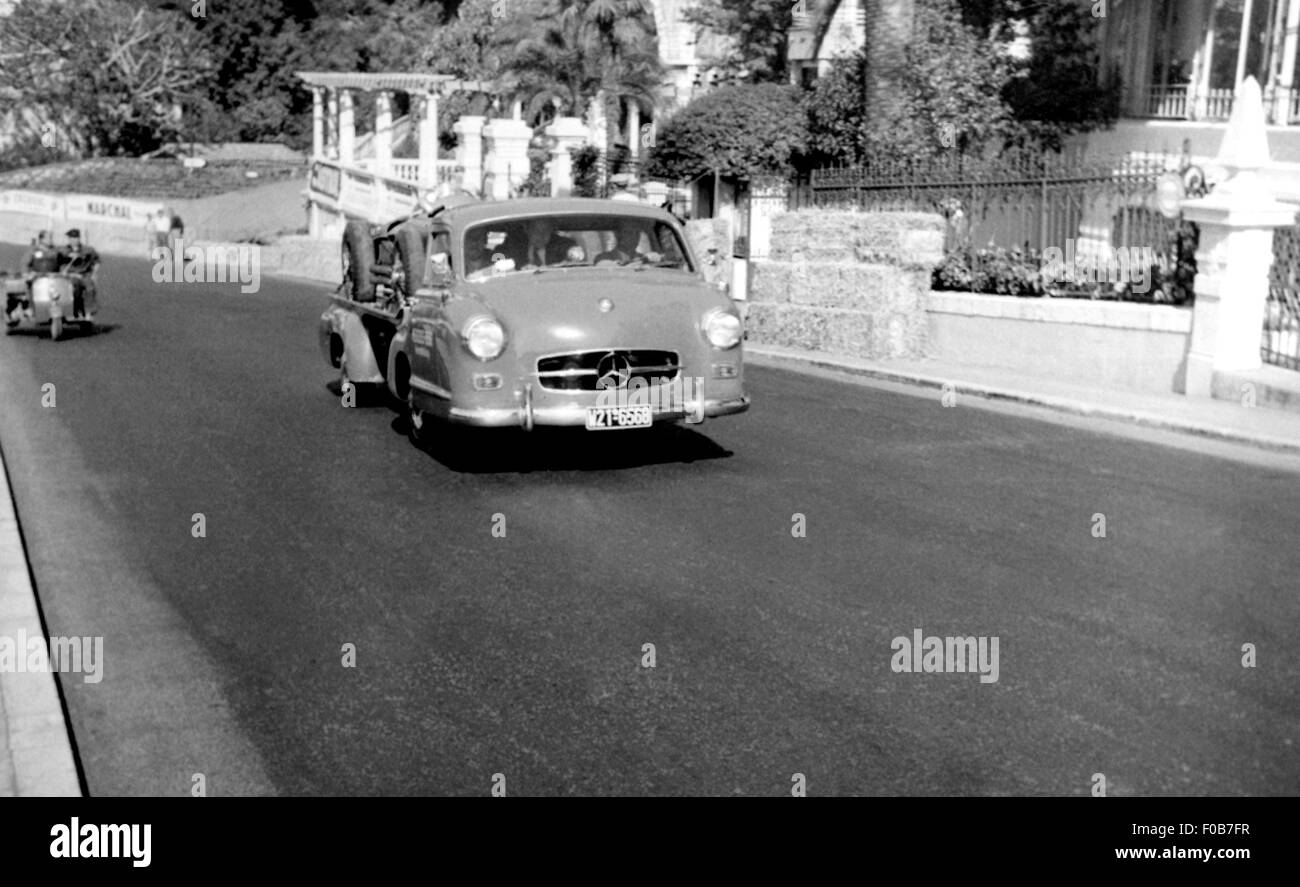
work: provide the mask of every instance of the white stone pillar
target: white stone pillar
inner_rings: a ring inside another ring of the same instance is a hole
[[[392,177],[392,93],[382,89],[375,95],[375,126],[373,140],[375,160],[375,173],[384,176]]]
[[[545,134],[554,141],[548,170],[548,174],[551,184],[551,196],[562,197],[571,195],[573,190],[572,161],[570,151],[587,143],[588,130],[580,118],[572,117],[559,117],[546,129]]]
[[[352,91],[348,89],[341,89],[339,96],[339,145],[338,150],[340,163],[344,165],[353,165],[355,157],[355,123]]]
[[[1245,69],[1250,41],[1250,30],[1253,11],[1253,0],[1245,0],[1242,22],[1239,35],[1239,43],[1235,77],[1234,82],[1234,90],[1239,89],[1245,76]]]
[[[460,118],[453,126],[453,131],[458,135],[458,141],[455,158],[457,165],[463,168],[463,187],[475,194],[483,194],[483,130],[485,121],[484,117],[467,115]]]
[[[418,131],[419,178],[421,187],[435,189],[437,185],[438,137],[438,93],[431,91],[425,93],[422,97]]]
[[[313,159],[320,159],[325,157],[325,115],[323,90],[319,87],[312,87],[312,126],[313,140],[312,155]]]
[[[1186,393],[1191,396],[1211,396],[1214,374],[1219,371],[1248,371],[1261,367],[1260,345],[1268,295],[1274,230],[1295,224],[1296,207],[1277,201],[1259,173],[1270,160],[1261,90],[1254,77],[1248,77],[1237,91],[1233,112],[1217,163],[1229,169],[1233,175],[1206,197],[1185,203],[1184,217],[1200,227],[1192,337],[1187,366]]]
[[[523,183],[529,175],[530,165],[527,150],[533,134],[531,128],[521,121],[508,118],[498,118],[487,123],[483,130],[486,149],[486,176],[490,178],[489,193],[483,196],[498,199],[508,199],[513,189]]]
[[[327,125],[327,144],[326,151],[329,159],[337,161],[339,157],[339,118],[340,114],[339,91],[334,88],[329,88],[327,92],[328,98]]]

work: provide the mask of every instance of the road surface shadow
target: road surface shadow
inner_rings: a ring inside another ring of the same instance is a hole
[[[671,463],[685,463],[730,457],[734,454],[693,429],[680,425],[662,425],[646,430],[591,432],[578,428],[547,428],[526,432],[519,429],[482,429],[436,423],[431,434],[432,440],[421,449],[450,470],[465,473],[516,473],[538,471],[608,471]],[[394,418],[391,426],[394,432],[405,436],[409,434],[409,421],[403,413]]]
[[[403,405],[396,401],[383,383],[353,383],[354,408],[372,408],[385,407],[395,410],[402,409]],[[334,397],[342,399],[343,395],[341,380],[335,379],[326,384],[327,389]]]
[[[110,333],[119,328],[120,324],[95,324],[93,331],[86,330],[81,324],[70,323],[64,326],[63,336],[60,342],[83,338],[89,338]],[[5,329],[3,335],[17,339],[51,339],[49,325],[37,327],[23,322],[18,327]]]

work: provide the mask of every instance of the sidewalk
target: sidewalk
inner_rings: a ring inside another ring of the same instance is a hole
[[[31,672],[10,670],[8,663],[0,671],[0,797],[27,796],[81,796],[80,784],[69,737],[69,732],[53,674],[48,671]],[[17,645],[20,638],[39,638],[43,644],[46,636],[30,579],[28,564],[1,455],[0,458],[0,644]],[[13,650],[15,657],[27,657],[26,648]]]
[[[949,384],[956,393],[1042,406],[1069,413],[1105,418],[1274,450],[1300,453],[1300,412],[1264,407],[1248,407],[1230,401],[1192,398],[1173,393],[1162,394],[1091,387],[1066,380],[1035,378],[1010,370],[952,364],[934,360],[902,360],[874,361],[773,346],[746,344],[746,359],[755,364],[796,369],[813,367],[884,380],[940,389]]]

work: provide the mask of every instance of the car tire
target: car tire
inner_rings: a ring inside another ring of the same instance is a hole
[[[344,274],[344,285],[349,295],[354,301],[364,303],[373,302],[375,298],[375,286],[372,273],[373,257],[373,247],[368,226],[365,222],[353,219],[349,221],[345,227],[342,251]]]
[[[425,261],[423,236],[416,230],[407,226],[398,230],[395,237],[399,262],[401,267],[404,284],[404,295],[409,299],[422,284]]]
[[[62,338],[63,332],[63,320],[61,316],[56,316],[51,318],[50,334],[52,341],[58,341]]]

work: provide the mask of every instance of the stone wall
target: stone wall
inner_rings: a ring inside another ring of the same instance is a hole
[[[923,357],[925,352],[928,322],[926,311],[932,270],[943,260],[944,220],[938,215],[915,213],[875,213],[805,210],[774,217],[769,260],[753,262],[753,280],[748,316],[749,342],[805,349],[870,359]]]

